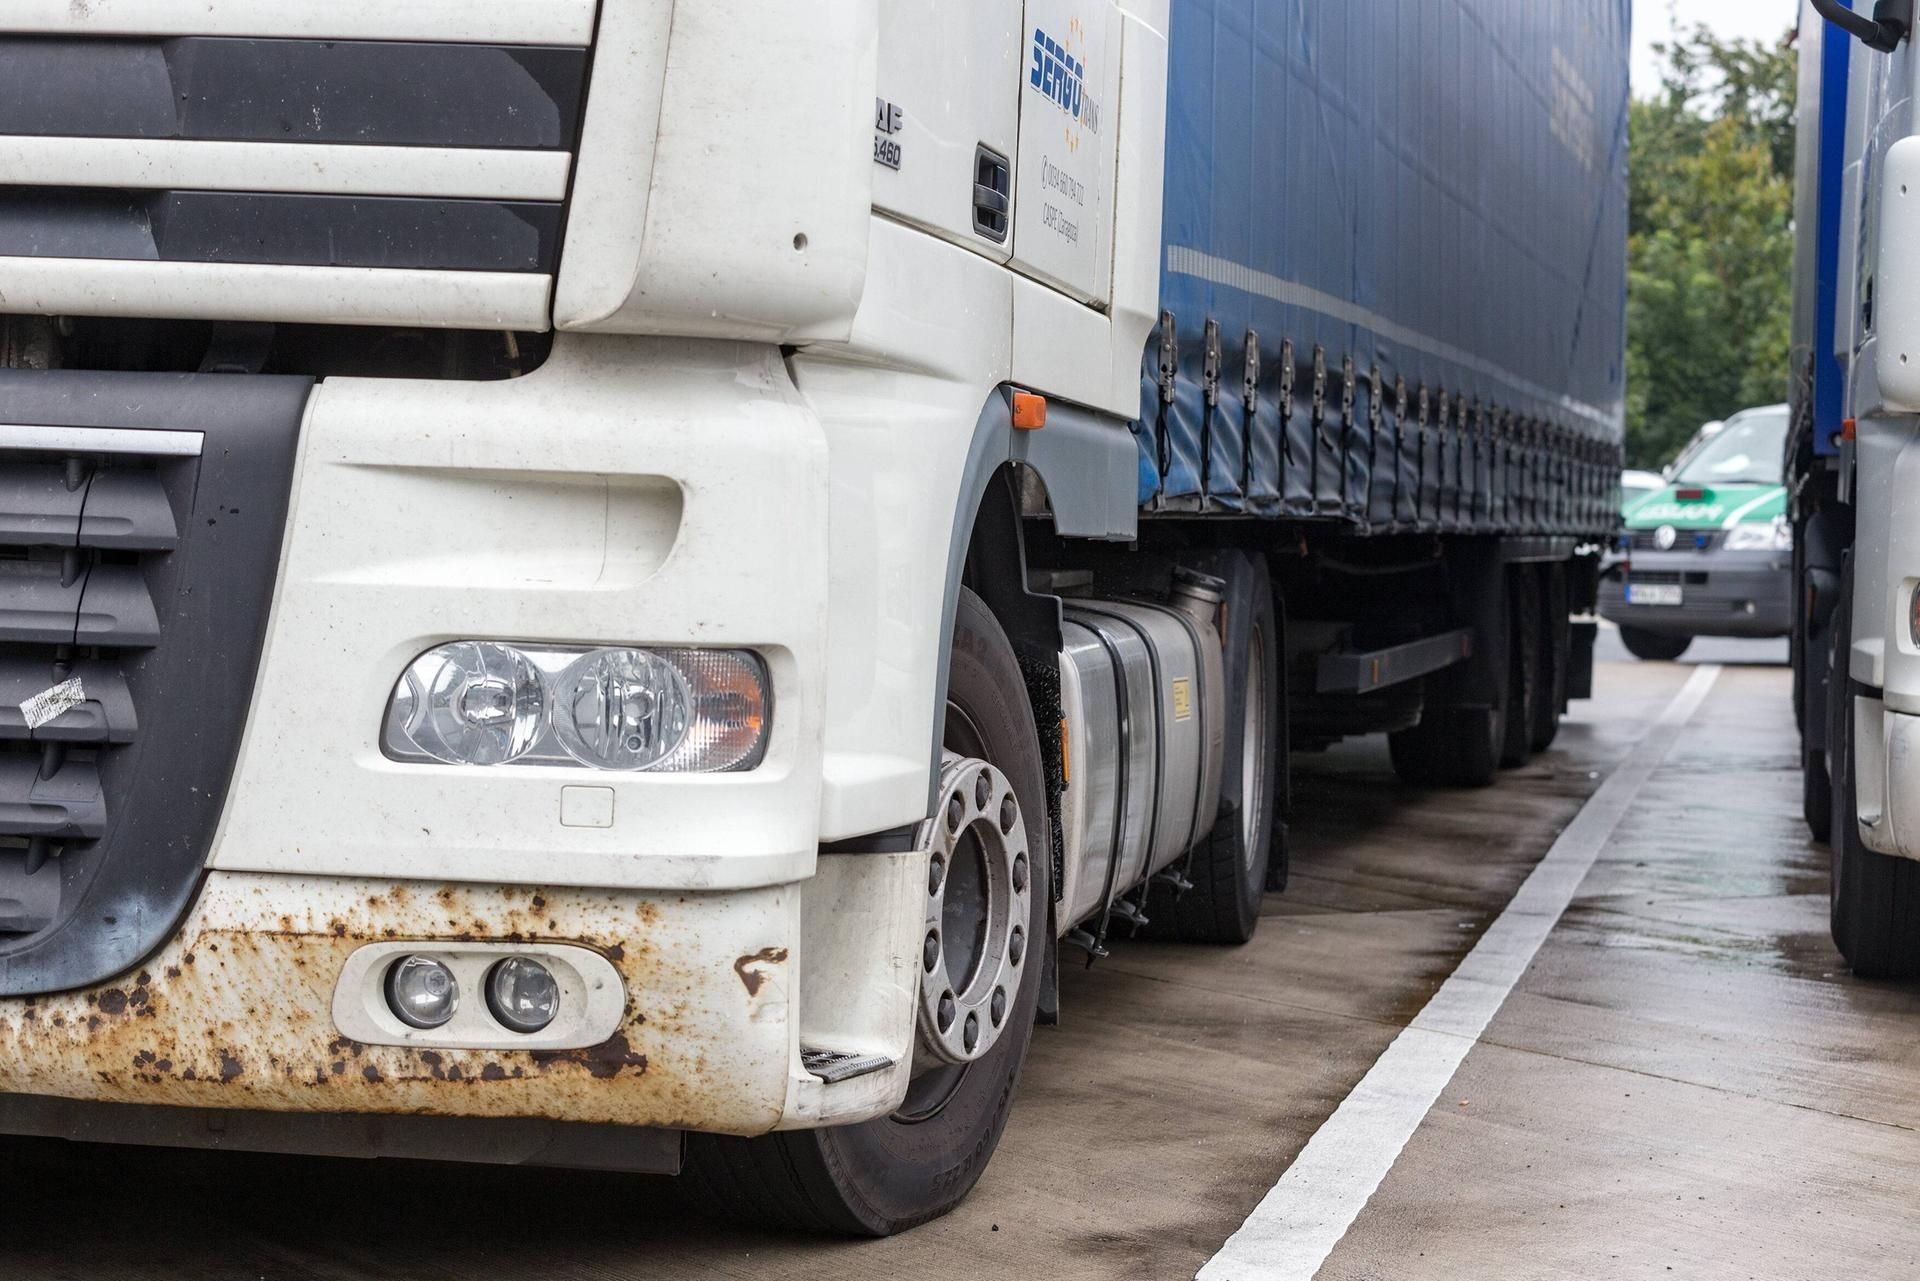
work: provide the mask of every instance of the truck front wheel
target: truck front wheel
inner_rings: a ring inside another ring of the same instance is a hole
[[[884,1237],[941,1216],[960,1202],[981,1177],[1004,1129],[1031,1037],[1040,985],[1050,897],[1046,873],[1051,858],[1030,859],[1034,879],[1020,949],[1033,945],[998,1040],[984,1056],[961,1066],[950,1065],[922,1046],[916,1052],[909,1096],[893,1114],[853,1126],[776,1134],[750,1139],[696,1135],[688,1146],[685,1177],[731,1220],[742,1218],[783,1227],[838,1235]],[[950,754],[987,761],[1005,775],[1018,802],[1032,852],[1049,850],[1046,796],[1038,736],[1019,663],[1003,630],[977,595],[962,589],[952,641],[943,745]],[[956,922],[949,935],[965,934],[964,922]]]

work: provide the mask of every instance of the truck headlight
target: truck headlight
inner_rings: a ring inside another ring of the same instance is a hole
[[[501,764],[520,758],[532,748],[539,733],[543,703],[540,675],[527,655],[505,646],[482,642],[463,642],[439,647],[416,660],[401,677],[393,697],[388,728],[401,725],[415,751],[445,763],[487,765]]]
[[[382,738],[382,751],[397,762],[469,765],[558,765],[624,772],[710,773],[751,769],[764,757],[770,721],[770,700],[765,662],[749,651],[678,648],[548,648],[462,640],[437,647],[416,659],[398,681],[388,706]]]
[[[1725,548],[1731,551],[1755,550],[1778,551],[1791,551],[1795,542],[1791,524],[1785,516],[1777,516],[1768,524],[1752,523],[1737,524],[1728,533]]]

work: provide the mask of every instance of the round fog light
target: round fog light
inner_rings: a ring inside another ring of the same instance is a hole
[[[559,986],[552,973],[538,962],[522,957],[514,957],[499,962],[490,970],[487,981],[487,996],[489,1008],[496,1020],[510,1030],[525,1034],[537,1033],[551,1024],[558,1012],[560,1001]]]
[[[458,985],[453,974],[444,964],[426,956],[412,955],[399,959],[389,969],[385,984],[386,999],[394,1015],[409,1026],[420,1029],[433,1029],[446,1025],[458,1007]]]

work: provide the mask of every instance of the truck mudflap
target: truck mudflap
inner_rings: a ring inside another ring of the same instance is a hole
[[[794,949],[800,922],[798,886],[780,886],[710,895],[428,884],[215,872],[185,922],[161,950],[131,972],[85,991],[0,1002],[0,1092],[108,1102],[225,1109],[475,1117],[519,1117],[742,1134],[766,1132],[782,1118],[793,1058]],[[612,963],[626,992],[619,1030],[597,1045],[544,1052],[366,1044],[339,1035],[331,1011],[339,975],[359,948],[409,939],[436,942],[550,943],[589,948]]]

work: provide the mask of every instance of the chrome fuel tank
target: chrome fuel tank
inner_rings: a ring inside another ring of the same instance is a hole
[[[1201,610],[1187,610],[1139,601],[1068,601],[1062,669],[1068,767],[1064,814],[1066,857],[1062,927],[1094,917],[1155,872],[1179,860],[1213,825],[1218,810],[1225,715],[1221,647],[1212,619]]]

